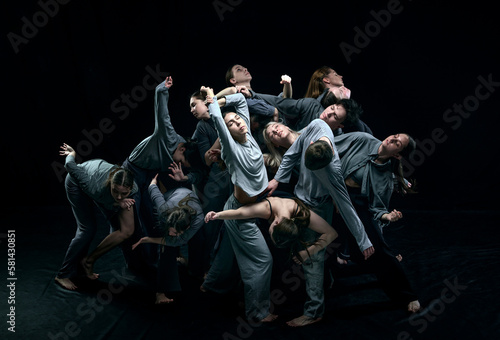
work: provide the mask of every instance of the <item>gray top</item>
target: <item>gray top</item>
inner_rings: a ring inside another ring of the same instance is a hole
[[[245,98],[241,93],[226,96],[226,105],[235,107],[236,112],[244,121],[247,125],[248,130],[246,134],[247,141],[244,143],[240,143],[234,140],[227,127],[222,116],[216,97],[213,97],[214,102],[208,106],[210,114],[214,122],[220,139],[221,147],[221,156],[224,161],[231,176],[232,183],[240,188],[250,197],[256,196],[263,192],[267,187],[268,181],[267,174],[261,150],[250,131],[250,123],[248,109]]]
[[[277,108],[278,111],[282,114],[286,121],[286,125],[293,130],[300,130],[304,128],[312,121],[320,116],[324,109],[320,102],[314,98],[301,98],[299,99],[285,98],[278,96],[256,93],[252,92],[253,98],[266,100],[265,101],[269,104]]]
[[[173,160],[172,156],[176,149],[179,143],[186,143],[185,139],[177,134],[171,122],[168,109],[169,92],[163,81],[156,87],[154,105],[155,103],[155,129],[152,135],[146,138],[137,145],[131,153],[129,157],[129,161],[141,168],[150,170],[167,171]]]
[[[176,237],[165,235],[165,242],[167,246],[176,247],[186,244],[204,224],[204,216],[199,199],[194,192],[186,188],[181,187],[166,191],[163,195],[157,185],[149,185],[149,193],[152,201],[157,222],[159,223],[158,218],[161,213],[170,209],[177,207],[179,202],[188,195],[192,198],[186,203],[191,207],[196,210],[196,214],[193,218],[190,227],[182,234]]]
[[[360,132],[355,132],[342,135],[335,138],[335,144],[342,162],[341,171],[344,179],[351,176],[361,168],[366,167],[360,184],[361,188],[361,194],[369,198],[369,209],[375,220],[378,220],[381,226],[386,226],[389,222],[379,220],[382,215],[389,212],[388,206],[394,187],[394,183],[391,160],[383,164],[376,163],[375,160],[378,156],[378,150],[382,142],[368,133]]]
[[[111,171],[118,167],[101,159],[95,159],[84,162],[80,164],[77,164],[75,159],[72,155],[68,155],[65,160],[65,168],[81,189],[104,210],[111,212],[116,212],[121,209],[117,204],[112,195],[109,187],[105,186],[105,183],[108,178]],[[130,197],[138,191],[138,188],[134,181],[133,187],[129,196]]]
[[[333,134],[329,126],[322,119],[315,119],[302,132],[296,140],[283,156],[283,160],[275,176],[276,181],[288,183],[290,179],[293,167],[300,162],[300,172],[298,182],[295,188],[294,195],[310,206],[316,206],[324,203],[329,196],[333,198],[344,221],[356,240],[362,252],[372,245],[356,212],[349,197],[342,175],[341,169],[341,165],[338,153],[335,147]],[[309,170],[305,165],[305,152],[310,143],[318,140],[323,137],[327,137],[333,145],[334,153],[334,158],[327,166],[321,169],[313,171]]]

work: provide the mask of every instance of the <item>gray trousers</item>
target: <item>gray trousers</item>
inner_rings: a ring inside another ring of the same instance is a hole
[[[89,196],[85,194],[69,174],[65,178],[65,186],[67,197],[72,209],[77,225],[77,229],[74,237],[70,243],[61,267],[57,275],[60,278],[68,278],[75,277],[78,273],[79,262],[87,255],[89,248],[97,230],[99,222],[102,223],[102,218],[100,222],[96,213],[96,204]],[[110,218],[112,213],[105,217]],[[101,210],[104,214],[105,212]]]
[[[261,320],[270,313],[270,285],[273,260],[264,238],[253,218],[244,220],[225,220],[225,233],[221,239],[221,244],[218,252],[203,284],[205,288],[212,291],[224,293],[231,289],[235,276],[235,264],[238,266],[244,286],[245,308],[247,318]],[[236,209],[242,206],[232,194],[225,205],[223,210]]]
[[[308,297],[304,306],[304,315],[313,318],[322,317],[325,309],[324,292],[324,264],[326,248],[324,248],[302,264],[303,268],[306,285],[306,292]],[[323,204],[313,208],[311,209],[331,225],[334,211],[332,201],[328,200]]]

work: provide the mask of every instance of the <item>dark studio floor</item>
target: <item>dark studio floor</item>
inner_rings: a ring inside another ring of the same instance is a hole
[[[334,288],[327,290],[326,312],[323,322],[297,329],[289,328],[284,322],[302,313],[303,285],[297,286],[297,278],[291,273],[276,273],[273,278],[275,311],[280,317],[275,323],[257,328],[242,321],[243,310],[238,305],[240,295],[224,296],[201,293],[198,289],[201,282],[190,276],[181,267],[183,292],[174,296],[175,302],[167,306],[155,306],[153,288],[146,280],[127,270],[120,249],[115,249],[100,260],[95,269],[101,276],[97,282],[81,282],[79,292],[66,291],[54,283],[54,278],[74,231],[73,217],[69,207],[33,208],[28,215],[24,209],[11,209],[2,221],[1,254],[7,255],[7,230],[15,230],[15,289],[14,294],[15,304],[9,305],[10,288],[2,289],[2,315],[9,313],[9,307],[15,306],[15,335],[7,329],[12,326],[4,321],[0,334],[19,339],[195,339],[497,339],[500,335],[500,318],[498,284],[500,277],[500,239],[497,235],[499,212],[404,211],[405,218],[385,231],[386,241],[404,256],[403,263],[409,277],[419,295],[423,310],[413,317],[390,302],[379,288],[372,275],[358,272],[355,266],[335,270]],[[7,263],[2,268],[4,284],[9,284],[7,269]],[[107,230],[103,225],[97,238],[101,239]]]

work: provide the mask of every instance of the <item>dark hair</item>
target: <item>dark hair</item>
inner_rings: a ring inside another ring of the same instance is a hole
[[[298,212],[291,218],[284,218],[275,226],[271,237],[277,248],[290,248],[290,252],[291,256],[295,256],[300,262],[304,261],[299,254],[299,253],[304,247],[307,252],[307,247],[313,244],[304,241],[304,231],[308,228],[310,221],[310,209],[300,200],[296,198],[291,198],[298,204]]]
[[[190,225],[193,218],[197,213],[195,209],[188,205],[188,202],[195,199],[187,195],[180,201],[177,206],[162,212],[160,215],[160,227],[164,232],[166,237],[168,234],[168,229],[172,227],[179,233],[181,233],[188,229]]]
[[[339,100],[337,98],[332,91],[328,91],[322,98],[320,102],[323,108],[326,108],[334,104],[337,104]]]
[[[230,66],[226,72],[225,77],[226,84],[229,86],[233,86],[233,85],[230,80],[234,77],[233,71],[232,70],[235,65],[240,65],[238,64],[232,64],[234,65]]]
[[[190,169],[191,171],[196,170],[200,170],[204,169],[204,163],[202,160],[199,152],[197,140],[187,137],[185,138],[186,142],[183,145],[185,149],[184,154],[184,156],[186,160],[190,165]]]
[[[358,123],[360,117],[363,113],[363,110],[361,106],[355,101],[351,99],[344,99],[337,100],[337,104],[343,106],[346,111],[346,118],[342,124],[346,127],[351,127]]]
[[[333,150],[329,143],[322,140],[318,140],[307,147],[304,157],[305,165],[309,170],[317,170],[323,168],[331,162],[333,158]]]
[[[205,101],[206,100],[207,92],[198,90],[199,91],[195,91],[190,97],[191,98],[199,99],[203,101]]]
[[[133,172],[126,168],[120,167],[118,166],[112,170],[109,174],[107,179],[104,185],[109,188],[112,184],[116,185],[120,185],[129,188],[133,188],[134,184],[134,176]]]
[[[396,177],[396,191],[404,195],[408,193],[411,194],[417,193],[415,180],[408,180],[410,186],[405,179],[403,173],[403,168],[402,159],[409,159],[413,153],[416,149],[416,143],[414,139],[410,135],[406,133],[400,133],[408,136],[409,141],[407,146],[399,152],[402,158],[400,159],[392,158],[391,161],[392,171]]]

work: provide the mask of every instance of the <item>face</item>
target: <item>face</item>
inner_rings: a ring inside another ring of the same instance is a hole
[[[388,154],[396,158],[400,159],[402,157],[398,154],[409,144],[409,139],[408,135],[404,134],[395,134],[397,135],[392,135],[386,138],[382,143],[382,147],[385,151]]]
[[[172,237],[177,237],[183,234],[184,232],[185,231],[178,232],[174,227],[170,227],[168,230],[168,235]]]
[[[342,124],[346,117],[346,110],[342,105],[334,104],[325,109],[321,114],[319,118],[325,121],[329,125],[332,130],[335,130],[344,126]]]
[[[280,123],[270,124],[266,129],[266,134],[269,139],[273,145],[277,146],[281,146],[281,141],[286,140],[286,139],[290,132],[289,128],[284,125]]]
[[[343,77],[335,72],[336,71],[332,70],[323,78],[323,82],[327,85],[338,86],[342,86],[344,85],[343,81]]]
[[[207,107],[203,100],[194,98],[192,97],[190,100],[190,108],[191,112],[196,119],[200,120],[204,119],[205,120],[210,118],[209,112]]]
[[[172,156],[173,160],[177,163],[181,162],[181,164],[185,167],[190,167],[190,163],[186,160],[184,153],[185,150],[184,143],[179,143],[178,147],[177,148],[174,152]]]
[[[240,65],[236,65],[232,67],[232,69],[233,77],[231,81],[234,85],[236,85],[243,82],[247,82],[252,80],[252,77],[246,68]]]
[[[124,199],[128,197],[131,191],[131,189],[127,187],[121,185],[113,184],[112,182],[111,187],[111,194],[115,201],[119,202]]]
[[[230,112],[225,115],[224,119],[229,131],[231,135],[235,140],[239,140],[245,136],[248,131],[248,128],[245,122],[240,116],[235,113]]]

